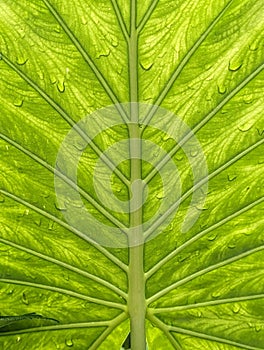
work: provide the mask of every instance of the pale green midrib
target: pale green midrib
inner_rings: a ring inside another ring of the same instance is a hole
[[[64,20],[57,11],[50,3],[48,0],[42,0],[47,7],[58,23],[63,29],[78,51],[92,70],[98,80],[104,89],[111,100],[115,105],[122,118],[125,123],[129,121],[125,111],[120,103],[120,102],[109,84],[106,79],[97,67],[86,51],[81,44],[75,35],[68,26]]]
[[[160,298],[174,289],[187,283],[198,277],[200,277],[210,272],[227,265],[254,254],[264,250],[264,245],[260,245],[262,246],[256,247],[240,254],[224,260],[216,264],[208,266],[207,268],[203,269],[192,274],[174,283],[158,292],[152,296],[147,300],[148,305]]]
[[[99,304],[100,299],[93,298],[83,294],[75,292],[71,290],[47,285],[38,283],[19,280],[3,278],[0,278],[0,282],[2,283],[13,284],[35,288],[56,292],[62,294],[82,300],[93,302],[92,299],[97,300],[96,304]],[[111,304],[115,304],[120,305],[117,303],[110,302],[105,301],[109,304],[104,306],[112,307],[114,307],[109,305]],[[101,303],[100,303],[100,304],[104,305]],[[122,305],[121,303],[120,306]]]
[[[143,119],[143,124],[144,124],[148,125],[151,120],[159,107],[178,77],[193,55],[211,32],[215,25],[216,25],[226,12],[227,10],[230,6],[233,1],[234,0],[232,0],[227,3],[223,9],[213,21],[205,31],[195,43],[185,56],[182,61],[176,69],[167,83],[163,89],[161,93],[154,103],[154,105],[150,110],[149,114]]]
[[[144,251],[142,225],[142,206],[143,200],[141,187],[138,183],[135,189],[135,196],[137,200],[136,206],[137,210],[130,206],[130,225],[131,229],[129,233],[129,258],[128,281],[128,311],[130,319],[131,347],[132,350],[146,350],[145,313],[146,308],[145,293],[144,266]],[[141,144],[139,123],[138,90],[138,35],[136,27],[137,23],[137,0],[131,0],[130,6],[130,18],[131,16],[129,44],[128,46],[129,62],[129,77],[130,99],[130,114],[131,124],[128,125],[129,130],[130,172],[130,180],[132,185],[134,181],[142,180],[141,148]],[[133,245],[135,241],[136,246]]]
[[[138,32],[139,35],[150,18],[156,7],[159,1],[160,0],[153,0],[150,6],[142,18],[137,28]]]
[[[59,225],[65,228],[71,232],[75,234],[82,239],[92,245],[106,257],[126,272],[127,270],[127,266],[103,247],[97,244],[97,243],[87,236],[80,231],[71,226],[59,219],[53,215],[39,208],[32,204],[31,204],[24,200],[6,191],[4,191],[0,189],[0,193],[1,193],[21,204],[24,205],[29,208],[47,218],[55,222]]]
[[[261,139],[261,140],[252,145],[221,166],[210,174],[202,179],[185,193],[181,198],[171,205],[170,209],[157,220],[145,233],[145,239],[146,239],[173,213],[182,202],[188,198],[191,194],[197,190],[203,185],[226,169],[240,159],[246,155],[259,146],[264,143],[264,139]]]
[[[148,311],[147,318],[152,324],[156,325],[159,329],[163,331],[163,332],[167,337],[173,346],[178,350],[183,350],[181,345],[180,344],[173,336],[169,331],[167,325],[165,325],[162,321],[152,314],[151,310],[149,308]]]
[[[114,319],[112,321],[111,325],[101,334],[89,348],[89,350],[96,350],[103,342],[112,332],[114,329],[127,319],[127,315],[128,314],[124,313],[122,314],[121,314]]]
[[[200,122],[188,133],[184,137],[160,162],[156,164],[153,170],[148,174],[144,180],[147,185],[164,165],[170,160],[183,145],[187,142],[204,126],[221,110],[224,106],[252,80],[264,69],[264,64],[262,64],[249,75],[226,96],[212,111],[203,118],[201,122]]]
[[[47,261],[64,268],[70,271],[74,272],[91,280],[92,280],[117,293],[116,289],[114,290],[111,288],[109,288],[109,285],[113,286],[117,289],[117,287],[101,278],[93,275],[81,269],[64,262],[57,259],[41,253],[35,251],[26,247],[17,244],[5,239],[1,238],[0,237],[0,242],[24,252],[37,257],[43,260]],[[106,301],[95,298],[89,297],[90,299],[95,301],[96,300],[101,304],[105,302],[109,304],[115,304],[117,308],[124,309],[124,305],[117,303],[108,302]],[[119,293],[117,294],[120,295],[121,288],[118,288]]]
[[[129,181],[126,177],[112,162],[90,138],[78,125],[63,109],[57,102],[56,102],[30,78],[14,65],[5,55],[1,54],[1,59],[15,72],[26,82],[43,98],[45,102],[53,108],[75,131],[81,136],[83,140],[87,142],[93,150],[102,160],[116,175],[127,187],[129,185]]]
[[[16,142],[7,137],[7,136],[0,133],[0,138],[2,139],[34,160],[52,173],[56,175],[60,178],[72,188],[82,195],[85,199],[99,211],[99,213],[109,220],[113,224],[119,228],[121,232],[123,232],[126,236],[127,232],[125,230],[127,227],[102,206],[94,200],[92,196],[91,196],[84,190],[57,169],[53,168],[52,166],[42,159]]]
[[[118,4],[116,0],[111,0],[117,19],[123,35],[127,43],[129,42],[129,34],[127,30],[127,28],[122,15]]]
[[[188,240],[169,254],[152,268],[145,274],[147,280],[149,278],[160,269],[163,265],[167,263],[172,259],[184,249],[189,246],[196,241],[201,238],[205,235],[214,230],[220,227],[240,215],[246,212],[264,201],[264,197],[263,197],[259,199],[258,200],[251,203],[245,207],[228,216],[216,223],[204,230],[199,232],[195,236]]]
[[[159,313],[171,313],[169,312],[188,310],[197,308],[214,306],[219,305],[227,304],[229,303],[242,302],[261,299],[264,299],[264,294],[254,294],[256,295],[252,295],[237,297],[223,299],[213,300],[205,302],[201,302],[199,303],[179,306],[165,307],[152,309],[148,309],[154,314]]]
[[[250,350],[264,350],[264,348],[253,347],[249,345],[232,341],[228,339],[223,338],[202,333],[203,332],[197,332],[185,329],[180,327],[168,326],[167,326],[169,331],[188,335],[198,338],[207,340],[212,341],[218,342],[229,345],[234,346],[241,347],[239,348]]]

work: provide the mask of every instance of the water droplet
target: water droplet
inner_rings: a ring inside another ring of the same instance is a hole
[[[171,136],[167,134],[163,137],[163,141],[165,141],[165,142],[169,140],[173,140]]]
[[[202,316],[202,312],[200,311],[197,312],[197,317],[201,318]]]
[[[232,311],[235,313],[239,313],[240,309],[240,305],[238,304],[234,304],[232,308]]]
[[[228,248],[233,249],[236,247],[236,241],[235,240],[231,240],[228,244]]]
[[[77,139],[77,140],[73,142],[73,146],[79,151],[83,152],[86,148],[87,146],[87,142],[82,139]]]
[[[218,86],[218,92],[221,94],[225,94],[226,92],[226,88],[224,84],[219,83]]]
[[[17,64],[20,65],[25,65],[27,63],[28,59],[29,58],[20,57],[18,58],[17,59]]]
[[[28,216],[29,214],[29,209],[26,209],[23,214],[23,216]]]
[[[255,328],[256,332],[260,332],[262,330],[262,326],[260,325],[256,325]]]
[[[110,51],[108,48],[105,52],[97,53],[99,54],[95,57],[98,59],[100,59],[102,57],[108,57],[110,55]]]
[[[7,294],[10,295],[12,295],[14,291],[15,290],[11,289],[9,290],[8,290]]]
[[[209,242],[210,241],[214,241],[216,239],[217,235],[218,234],[214,234],[212,235],[207,238]]]
[[[258,127],[257,129],[259,136],[263,136],[264,132],[264,129],[260,130]]]
[[[20,98],[17,98],[14,102],[14,106],[17,107],[22,107],[24,102],[24,100]]]
[[[72,339],[67,339],[65,342],[65,343],[68,347],[72,347],[74,345]]]
[[[23,293],[22,296],[22,301],[25,305],[29,305],[29,302],[25,293]]]
[[[0,194],[0,203],[4,203],[5,201],[5,197],[4,196]]]
[[[21,342],[21,337],[19,335],[16,339],[17,344],[18,343]]]
[[[60,93],[64,93],[66,88],[65,89],[65,85],[64,81],[59,81],[57,84],[57,88]]]
[[[219,298],[221,296],[221,292],[220,291],[216,291],[211,294],[213,298]]]
[[[57,83],[57,78],[54,76],[50,76],[50,80],[51,84],[53,84]]]
[[[209,70],[212,66],[212,65],[213,64],[209,63],[205,65],[205,70]]]
[[[178,154],[177,153],[175,157],[177,161],[179,161],[183,160],[184,156],[183,158],[183,155]]]
[[[54,228],[54,221],[50,221],[48,226],[48,230],[53,230]]]
[[[157,199],[163,199],[165,196],[163,192],[159,192],[161,193],[157,193],[156,196]]]
[[[258,50],[258,43],[257,42],[253,42],[253,43],[249,45],[249,47],[250,51],[254,51]]]
[[[61,26],[57,25],[56,24],[55,30],[54,28],[55,32],[60,33],[61,31]]]
[[[41,219],[38,219],[34,221],[35,224],[39,227],[40,227],[42,222]]]
[[[253,100],[252,95],[248,95],[244,97],[243,100],[245,104],[251,104]]]
[[[148,71],[151,69],[154,63],[152,62],[140,62],[140,64],[143,70]]]
[[[60,203],[62,202],[58,203],[56,201],[55,206],[55,208],[60,211],[66,211],[67,209],[64,203]]]
[[[196,157],[198,154],[198,150],[192,150],[190,153],[191,157]]]
[[[185,261],[187,259],[191,256],[191,253],[187,253],[189,254],[180,254],[178,258],[178,261],[181,262]]]
[[[233,61],[232,59],[229,63],[228,69],[233,72],[236,71],[238,71],[242,66],[242,65],[241,61],[239,61],[235,59]]]
[[[238,130],[242,132],[246,132],[250,130],[253,126],[254,125],[252,121],[249,121],[247,122],[242,125],[238,126]]]
[[[111,42],[111,45],[114,47],[118,47],[119,43],[119,41],[115,38],[113,38]]]
[[[233,181],[238,177],[236,175],[232,175],[228,174],[228,181],[232,182]]]

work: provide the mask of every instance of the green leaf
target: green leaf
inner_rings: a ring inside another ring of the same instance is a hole
[[[0,129],[0,348],[68,349],[120,349],[131,331],[131,350],[161,349],[264,350],[263,218],[264,189],[263,166],[264,121],[263,116],[263,2],[259,0],[129,0],[78,0],[71,2],[64,0],[1,0],[0,5],[0,100],[1,106]]]

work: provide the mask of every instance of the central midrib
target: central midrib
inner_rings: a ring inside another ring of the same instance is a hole
[[[130,159],[131,169],[130,176],[131,186],[134,182],[133,191],[133,198],[131,198],[130,215],[129,250],[129,262],[128,279],[129,283],[128,296],[128,310],[130,318],[131,340],[131,350],[146,350],[145,318],[146,310],[145,289],[144,266],[144,246],[142,243],[144,234],[142,230],[142,211],[143,197],[141,181],[136,181],[142,179],[141,144],[141,133],[139,123],[138,92],[138,41],[136,0],[131,0],[131,20],[129,42],[128,48],[129,52],[129,58],[130,106],[130,116],[131,124],[128,125],[130,141]]]

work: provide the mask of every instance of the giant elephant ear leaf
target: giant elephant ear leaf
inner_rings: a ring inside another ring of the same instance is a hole
[[[0,153],[0,347],[4,349],[120,349],[130,337],[132,350],[195,349],[226,350],[244,349],[264,350],[264,254],[263,215],[264,189],[263,47],[264,9],[262,0],[129,0],[75,0],[1,0],[0,5]],[[64,152],[65,138],[71,143],[71,151]],[[90,213],[87,223],[80,212]],[[59,194],[62,184],[67,184],[67,190]],[[66,215],[74,209],[73,221]],[[77,172],[72,167],[77,158]]]

